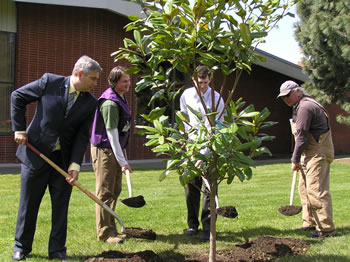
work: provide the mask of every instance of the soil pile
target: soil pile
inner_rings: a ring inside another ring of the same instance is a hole
[[[217,252],[217,262],[268,262],[276,260],[278,257],[300,255],[305,254],[308,244],[302,240],[286,238],[276,238],[269,236],[259,236],[256,240],[247,242],[242,244],[236,244],[232,251],[221,251]],[[208,254],[193,254],[185,258],[181,256],[177,257],[169,257],[162,258],[150,250],[140,252],[132,253],[125,253],[117,251],[107,251],[95,257],[85,260],[85,262],[113,262],[120,261],[124,262],[128,261],[133,262],[208,262]]]

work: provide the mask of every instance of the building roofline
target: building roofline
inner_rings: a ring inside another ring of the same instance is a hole
[[[17,2],[21,2],[41,4],[60,5],[93,8],[105,9],[118,14],[125,16],[134,15],[143,16],[141,6],[136,3],[127,1],[119,0],[97,0],[99,1],[93,0],[11,0]]]
[[[22,2],[42,4],[62,5],[67,6],[73,6],[104,9],[124,16],[135,15],[142,17],[144,17],[144,13],[141,13],[142,10],[139,4],[132,2],[120,0],[56,0],[11,0],[17,2]],[[302,68],[300,66],[278,57],[259,49],[255,49],[257,53],[265,58],[266,58],[266,62],[259,61],[258,65],[276,72],[283,74],[287,76],[304,82],[308,81],[308,77],[302,72]]]
[[[262,62],[260,61],[259,60],[258,65],[271,70],[285,75],[304,82],[308,81],[308,78],[306,74],[302,71],[302,67],[298,65],[288,61],[269,53],[257,48],[255,53],[257,53],[263,57],[266,58],[266,62]]]

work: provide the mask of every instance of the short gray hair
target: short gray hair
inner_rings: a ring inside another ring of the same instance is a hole
[[[72,73],[72,75],[77,75],[79,71],[83,70],[84,75],[86,75],[91,72],[102,72],[102,69],[98,62],[91,58],[85,55],[79,58],[75,64]]]

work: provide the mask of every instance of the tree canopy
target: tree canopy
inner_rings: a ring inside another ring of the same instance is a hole
[[[297,6],[297,13],[300,19],[296,26],[295,34],[304,55],[302,62],[305,73],[309,76],[309,81],[303,85],[311,95],[317,96],[321,103],[336,103],[349,115],[345,116],[338,116],[337,120],[342,123],[350,124],[350,106],[349,102],[350,96],[350,0],[329,1],[319,0],[299,0]]]

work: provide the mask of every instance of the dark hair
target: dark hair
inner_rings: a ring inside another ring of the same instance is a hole
[[[115,66],[111,71],[108,77],[108,80],[109,86],[113,88],[115,83],[117,83],[121,77],[127,70],[127,69],[121,66]]]
[[[207,78],[208,76],[210,80],[210,71],[208,67],[203,65],[199,65],[201,66],[197,66],[196,70],[197,74],[197,77],[203,79]]]

